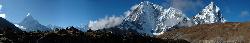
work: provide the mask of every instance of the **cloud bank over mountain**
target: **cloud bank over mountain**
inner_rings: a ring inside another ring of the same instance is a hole
[[[88,27],[92,30],[96,30],[100,29],[113,27],[118,25],[122,23],[123,17],[110,16],[112,17],[107,17],[94,21],[90,21]]]

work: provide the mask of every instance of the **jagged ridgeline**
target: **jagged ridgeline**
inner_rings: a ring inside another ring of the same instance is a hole
[[[18,23],[14,25],[20,28],[20,29],[24,31],[29,31],[27,32],[32,31],[51,31],[51,29],[50,29],[45,26],[41,24],[35,19],[33,17],[30,13],[26,14],[28,15],[23,19],[24,20],[19,23]]]
[[[128,12],[124,19],[122,19],[122,23],[117,26],[109,28],[100,29],[92,32],[91,27],[87,32],[83,32],[74,27],[72,27],[61,29],[54,29],[54,31],[52,31],[47,27],[42,25],[29,14],[27,16],[21,23],[15,24],[15,25],[11,23],[3,18],[0,18],[0,37],[0,42],[9,43],[13,42],[16,43],[80,43],[84,42],[89,43],[117,43],[188,43],[184,38],[178,39],[167,39],[157,38],[154,36],[161,35],[169,31],[176,30],[182,28],[187,28],[193,26],[206,24],[219,23],[224,23],[225,21],[220,12],[221,12],[219,8],[212,2],[207,6],[204,9],[191,19],[184,14],[181,10],[174,8],[175,7],[163,8],[162,6],[152,3],[148,1],[144,1],[132,7]],[[26,32],[28,31],[37,31],[35,32]]]
[[[149,35],[160,35],[167,31],[170,31],[175,29],[189,27],[202,24],[220,23],[224,23],[225,21],[223,17],[222,16],[220,9],[212,2],[196,15],[191,19],[186,16],[181,10],[171,7],[170,7],[167,9],[166,9],[159,5],[155,4],[152,3],[148,1],[144,1],[139,4],[132,7],[131,10],[129,10],[127,15],[120,26],[123,29],[132,29],[138,31],[140,33],[145,33]]]
[[[16,26],[5,19],[1,17],[0,18],[0,33],[10,32],[17,33],[21,32],[22,30],[21,31],[18,27],[14,27]]]
[[[27,17],[23,18],[25,19],[19,23],[15,24],[12,23],[1,17],[0,18],[0,43],[190,43],[185,40],[181,39],[166,39],[156,38],[139,33],[136,32],[138,31],[130,30],[124,30],[119,28],[113,27],[115,28],[107,28],[94,31],[92,30],[91,29],[86,32],[83,32],[72,26],[73,27],[63,28],[64,29],[60,28],[61,29],[57,28],[53,29],[53,31],[45,26],[40,24],[40,23],[31,16],[29,12],[27,16]]]

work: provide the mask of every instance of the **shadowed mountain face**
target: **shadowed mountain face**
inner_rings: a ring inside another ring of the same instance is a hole
[[[231,42],[241,43],[242,42],[246,42],[246,43],[250,41],[249,39],[250,37],[249,32],[250,34],[250,22],[244,23],[231,22],[227,22],[225,23],[220,23],[206,24],[194,26],[189,28],[179,29],[167,32],[164,33],[164,34],[157,36],[158,38],[169,39],[184,39],[190,42],[198,43],[201,42],[209,42],[213,43],[220,42],[226,43]]]
[[[0,18],[0,33],[2,33],[6,31],[13,32],[17,33],[15,32],[21,32],[21,30],[19,28],[15,27],[16,26],[5,19],[1,17]]]

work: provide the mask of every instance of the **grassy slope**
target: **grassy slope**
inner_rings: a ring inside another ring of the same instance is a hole
[[[215,42],[215,43],[219,42],[223,42],[227,43],[228,42],[232,42],[249,43],[250,41],[250,22],[242,23],[230,22],[226,22],[228,23],[221,23],[223,24],[218,23],[210,24],[199,25],[187,28],[179,29],[167,32],[162,35],[157,36],[158,38],[169,39],[184,39],[190,42],[198,43],[207,42]]]

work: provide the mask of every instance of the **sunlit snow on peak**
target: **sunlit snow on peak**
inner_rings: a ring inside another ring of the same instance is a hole
[[[29,16],[31,14],[29,13],[25,16]]]

